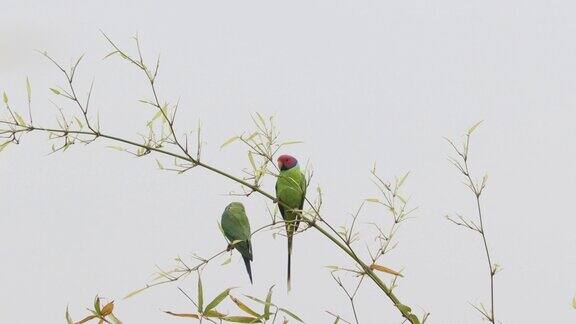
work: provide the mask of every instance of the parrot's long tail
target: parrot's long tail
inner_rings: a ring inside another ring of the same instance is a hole
[[[251,268],[250,259],[246,257],[243,257],[243,258],[247,272],[249,276],[251,284],[253,284],[253,281]]]
[[[288,254],[287,273],[287,289],[289,293],[291,289],[291,260],[292,250],[293,240],[293,236],[289,234],[287,240],[288,238]]]

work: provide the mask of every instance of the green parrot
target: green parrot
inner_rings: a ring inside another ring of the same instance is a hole
[[[288,244],[287,286],[289,292],[291,288],[291,260],[293,236],[298,228],[300,220],[302,216],[302,209],[304,204],[307,184],[305,176],[301,171],[296,158],[289,155],[281,155],[277,160],[280,171],[276,184],[276,195],[280,212],[285,222]]]
[[[225,209],[222,215],[221,221],[221,225],[224,235],[231,243],[237,241],[234,246],[241,254],[245,264],[251,283],[253,283],[251,267],[250,263],[253,259],[252,245],[250,240],[251,232],[249,221],[242,203],[238,202],[231,202]]]

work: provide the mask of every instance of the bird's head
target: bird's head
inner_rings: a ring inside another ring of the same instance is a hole
[[[279,169],[283,171],[288,170],[296,166],[298,163],[297,159],[290,155],[282,155],[278,157],[277,161]]]

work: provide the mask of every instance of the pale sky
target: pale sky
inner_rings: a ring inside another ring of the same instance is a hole
[[[315,166],[314,184],[324,188],[324,216],[335,225],[344,224],[363,199],[376,195],[368,173],[374,161],[381,175],[388,178],[410,170],[406,191],[418,207],[417,218],[405,223],[398,234],[399,247],[381,262],[406,274],[396,291],[400,299],[420,313],[422,309],[431,312],[430,323],[455,324],[483,322],[468,303],[488,302],[488,280],[480,237],[446,222],[443,215],[459,212],[473,217],[474,200],[446,159],[450,151],[442,137],[458,137],[477,120],[485,120],[473,139],[471,162],[478,175],[488,172],[490,176],[484,199],[486,231],[494,259],[504,270],[496,276],[496,315],[504,323],[573,323],[576,313],[569,304],[576,293],[576,219],[573,214],[576,99],[576,7],[572,1],[186,1],[46,1],[2,0],[0,15],[0,91],[6,91],[14,108],[25,113],[25,79],[31,78],[35,119],[46,126],[54,126],[57,111],[50,101],[62,104],[47,88],[65,84],[59,72],[33,49],[44,50],[66,64],[85,52],[85,60],[77,72],[82,97],[94,76],[93,106],[99,111],[103,130],[135,140],[154,112],[137,101],[150,94],[142,75],[119,58],[101,60],[110,51],[99,29],[129,49],[132,35],[139,33],[146,58],[163,57],[158,83],[161,96],[172,103],[180,98],[178,132],[193,130],[200,120],[204,126],[205,160],[238,176],[248,164],[245,150],[238,145],[218,149],[225,140],[250,128],[250,113],[276,116],[283,138],[305,142],[286,151]],[[86,147],[77,145],[63,154],[48,155],[51,144],[44,134],[27,134],[20,145],[10,147],[0,154],[0,260],[0,323],[63,323],[66,305],[78,320],[97,293],[116,300],[117,315],[126,323],[175,323],[187,321],[166,316],[161,310],[191,312],[195,309],[176,288],[195,294],[195,278],[153,289],[126,301],[121,297],[144,284],[158,266],[169,266],[178,254],[188,261],[192,252],[206,256],[225,247],[216,223],[237,185],[200,168],[179,176],[158,170],[153,156],[138,159],[105,147],[114,143],[102,139]],[[350,267],[350,260],[312,229],[296,239],[293,258],[293,292],[285,294],[285,240],[265,233],[254,238],[254,286],[249,286],[241,259],[236,255],[229,266],[210,265],[204,273],[205,290],[209,297],[232,285],[241,287],[236,293],[262,296],[275,283],[275,302],[296,312],[309,323],[329,323],[326,309],[353,320],[347,300],[323,266],[336,264]],[[362,288],[357,301],[361,323],[399,323],[401,319],[389,300],[369,283]],[[254,229],[268,221],[264,198],[254,196],[244,201]],[[382,209],[367,208],[364,220],[390,221]],[[370,244],[368,226],[362,223],[361,232]],[[62,105],[66,114],[75,113],[73,105]],[[264,189],[273,192],[273,181],[267,181]],[[234,311],[230,304],[220,311]]]

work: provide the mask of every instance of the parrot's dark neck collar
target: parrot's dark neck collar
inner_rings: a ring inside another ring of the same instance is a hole
[[[294,165],[289,165],[283,164],[281,168],[281,171],[286,171],[291,169],[297,166],[299,164],[297,163],[292,164]]]

